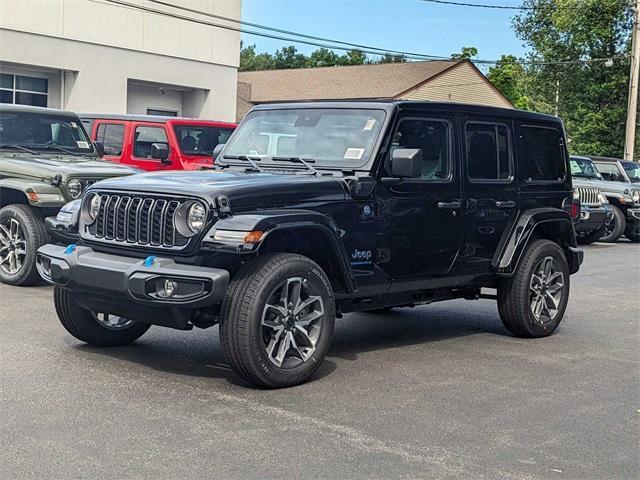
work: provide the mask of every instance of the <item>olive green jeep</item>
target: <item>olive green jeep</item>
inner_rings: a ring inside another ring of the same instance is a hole
[[[62,206],[72,200],[79,199],[87,186],[103,179],[135,173],[135,169],[100,159],[100,146],[92,143],[76,114],[52,109],[2,104],[0,108],[0,282],[13,285],[28,285],[41,281],[35,266],[37,248],[49,242],[44,223],[45,216],[57,215]]]

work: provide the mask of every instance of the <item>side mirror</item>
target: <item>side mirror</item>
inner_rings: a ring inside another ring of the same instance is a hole
[[[172,163],[168,161],[169,153],[169,148],[168,144],[164,143],[151,143],[151,158],[159,160],[163,163],[169,164]]]
[[[222,143],[221,144],[217,144],[214,149],[212,155],[214,162],[224,148],[226,144]]]
[[[93,144],[95,150],[99,157],[103,157],[105,153],[104,148],[103,142],[99,141],[94,141]]]
[[[391,165],[391,173],[394,177],[405,178],[418,178],[422,176],[423,153],[421,149],[397,149],[392,152]]]

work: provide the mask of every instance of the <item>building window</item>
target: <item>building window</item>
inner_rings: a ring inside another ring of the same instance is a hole
[[[147,113],[148,115],[161,116],[171,116],[176,117],[178,113],[177,111],[165,110],[149,108],[147,109]]]
[[[48,80],[44,78],[7,74],[0,74],[0,103],[18,104],[47,107],[48,103]]]

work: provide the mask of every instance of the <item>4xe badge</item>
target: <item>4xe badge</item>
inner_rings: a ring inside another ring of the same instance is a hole
[[[352,258],[351,265],[354,266],[363,266],[372,264],[372,252],[369,250],[361,250],[355,249],[351,255],[351,260]]]

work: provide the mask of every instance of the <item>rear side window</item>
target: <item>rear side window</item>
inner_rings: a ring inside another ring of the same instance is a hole
[[[123,150],[124,130],[124,125],[120,124],[111,124],[103,123],[98,125],[96,137],[96,141],[102,142],[104,147],[104,153],[107,155],[121,155]]]
[[[468,122],[465,126],[467,173],[470,181],[482,183],[493,182],[509,182],[512,177],[511,144],[509,130],[506,125],[480,122]]]
[[[559,131],[552,128],[532,126],[522,126],[521,145],[520,151],[522,161],[520,163],[523,174],[523,178],[527,181],[552,181],[556,182],[561,181],[565,178],[566,170],[562,137]]]
[[[134,139],[134,157],[151,159],[152,143],[168,143],[166,133],[163,127],[138,126],[135,130]]]

